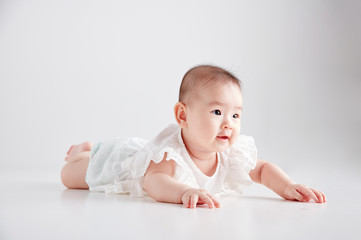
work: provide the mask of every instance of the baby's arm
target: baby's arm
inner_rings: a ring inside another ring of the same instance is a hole
[[[262,184],[269,188],[282,197],[288,200],[294,200],[306,202],[312,199],[317,203],[321,203],[326,202],[326,198],[322,192],[315,190],[304,185],[294,183],[279,167],[271,163],[262,160],[258,160],[256,168],[250,172],[250,177],[254,182]]]
[[[162,161],[157,164],[152,161],[149,166],[145,174],[144,183],[144,188],[147,193],[154,199],[159,202],[178,203],[183,203],[186,207],[191,208],[195,208],[197,204],[207,204],[210,208],[219,207],[220,205],[216,198],[214,198],[211,194],[204,190],[194,189],[187,185],[178,182],[173,178],[175,163],[173,160],[167,161],[165,155]]]

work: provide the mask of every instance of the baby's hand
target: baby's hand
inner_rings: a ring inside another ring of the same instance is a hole
[[[287,200],[295,200],[305,202],[309,202],[307,201],[313,200],[317,203],[322,203],[326,202],[326,198],[324,194],[321,192],[300,184],[290,184],[285,188],[284,192]]]
[[[182,198],[182,202],[185,207],[190,208],[195,208],[197,204],[201,205],[202,204],[207,204],[209,208],[215,208],[213,207],[219,208],[220,204],[216,198],[211,194],[205,190],[193,189],[189,189],[183,194]]]

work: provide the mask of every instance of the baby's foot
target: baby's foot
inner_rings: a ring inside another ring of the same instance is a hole
[[[90,151],[92,147],[93,144],[90,142],[84,142],[84,143],[76,145],[72,145],[69,150],[68,150],[66,158],[65,156],[65,161],[67,161],[71,158],[70,157],[78,153],[86,151]]]
[[[84,152],[80,152],[76,154],[69,156],[67,156],[67,161],[70,162],[76,162],[83,159],[87,159],[89,160],[90,155],[90,151],[82,151]]]

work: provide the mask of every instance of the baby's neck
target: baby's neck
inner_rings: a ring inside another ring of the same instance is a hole
[[[196,166],[202,173],[210,177],[211,176],[216,172],[217,166],[217,153],[215,152],[206,152],[208,153],[193,151],[187,148],[189,155]]]
[[[216,171],[217,167],[217,153],[214,157],[214,158],[208,160],[204,160],[193,158],[192,159],[198,169],[204,174],[210,177],[213,176]]]
[[[215,152],[202,152],[191,150],[187,148],[187,150],[190,156],[194,162],[201,162],[199,163],[206,162],[212,162],[216,161],[217,157],[217,153]]]
[[[208,176],[212,176],[215,172],[217,168],[217,152],[213,152],[201,150],[196,147],[192,147],[192,144],[188,144],[190,143],[184,138],[183,131],[182,134],[182,139],[186,149],[190,157],[198,169]]]

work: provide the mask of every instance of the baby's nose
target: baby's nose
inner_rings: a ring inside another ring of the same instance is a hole
[[[232,130],[232,125],[229,120],[226,120],[223,122],[222,129],[228,130]]]
[[[223,128],[223,129],[227,130],[231,130],[232,128],[232,127],[228,125],[224,125]]]

